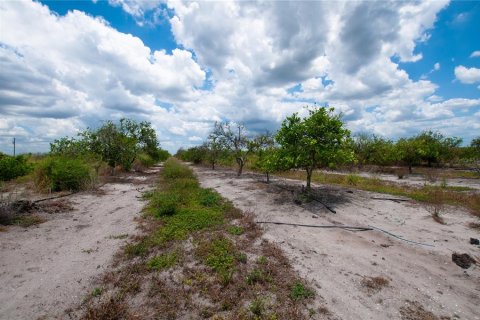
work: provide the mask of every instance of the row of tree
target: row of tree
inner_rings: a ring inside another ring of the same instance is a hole
[[[351,136],[340,116],[334,113],[334,108],[312,108],[306,117],[302,118],[296,113],[286,118],[276,134],[268,133],[248,137],[244,125],[229,123],[216,123],[206,142],[200,146],[178,151],[176,156],[183,160],[198,163],[208,163],[214,168],[217,163],[234,159],[238,166],[238,175],[241,175],[246,162],[251,162],[251,167],[265,173],[268,181],[270,173],[295,168],[305,169],[307,176],[307,187],[310,187],[312,173],[315,169],[325,167],[337,167],[345,164],[362,166],[367,165],[407,165],[411,173],[412,166],[423,164],[430,166],[457,163],[477,163],[480,158],[480,138],[474,139],[470,147],[461,147],[462,139],[454,137],[446,137],[439,132],[425,131],[413,137],[400,139],[396,143],[382,137],[365,133]]]

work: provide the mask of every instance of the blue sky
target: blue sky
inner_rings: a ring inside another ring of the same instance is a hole
[[[99,126],[103,120],[125,117],[150,121],[157,131],[163,147],[173,152],[180,148],[201,144],[217,121],[232,121],[244,123],[251,134],[266,130],[275,131],[284,118],[294,112],[303,113],[307,104],[331,105],[344,114],[344,119],[352,132],[370,132],[393,139],[413,135],[423,130],[437,130],[446,135],[462,137],[466,144],[480,132],[480,1],[386,2],[286,2],[197,2],[158,0],[52,1],[34,2],[25,0],[1,2],[0,10],[0,151],[11,153],[11,139],[16,136],[18,152],[48,152],[50,141],[63,136],[74,136],[84,128]]]

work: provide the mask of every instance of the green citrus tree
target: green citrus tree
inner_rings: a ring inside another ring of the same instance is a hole
[[[280,146],[279,151],[281,157],[286,165],[291,168],[301,168],[307,171],[307,189],[311,189],[311,180],[312,174],[315,169],[335,164],[353,161],[354,156],[352,151],[348,150],[350,132],[345,127],[340,115],[334,113],[334,108],[314,108],[309,110],[309,115],[304,118],[300,118],[296,112],[284,120],[276,136],[276,140]]]

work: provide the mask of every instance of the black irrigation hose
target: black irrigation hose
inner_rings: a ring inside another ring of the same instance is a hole
[[[354,232],[359,231],[379,231],[400,240],[410,243],[423,246],[434,247],[434,245],[423,243],[418,242],[410,240],[403,238],[385,230],[370,225],[367,227],[350,226],[340,225],[310,225],[290,223],[280,222],[258,221],[255,223],[262,224],[267,224],[284,225],[304,227],[319,228],[326,228],[331,229],[336,228]]]
[[[374,229],[370,227],[345,226],[343,225],[314,225],[298,224],[292,223],[276,222],[262,221],[258,221],[255,223],[262,224],[268,224],[285,225],[316,228],[329,228],[334,229],[332,228],[344,229],[350,231],[370,231]]]
[[[425,246],[434,247],[434,245],[423,243],[418,242],[406,239],[403,238],[387,231],[373,226],[367,226],[375,230],[379,231],[396,238],[400,240],[414,244]]]
[[[403,201],[403,202],[407,202],[411,200],[407,199],[393,198],[376,197],[371,197],[371,199],[378,200],[384,200],[398,202],[396,203]]]

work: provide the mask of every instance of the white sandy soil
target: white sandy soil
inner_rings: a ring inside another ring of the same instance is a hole
[[[467,223],[480,221],[462,209],[450,207],[444,212],[445,225],[435,222],[426,207],[412,201],[397,202],[386,200],[377,200],[372,198],[396,198],[391,196],[330,186],[315,186],[322,201],[335,209],[336,215],[327,210],[319,202],[294,204],[292,192],[275,186],[280,183],[284,186],[301,185],[301,181],[274,179],[273,185],[262,184],[263,176],[247,174],[238,179],[232,171],[195,168],[196,172],[203,186],[213,188],[239,208],[254,213],[256,221],[271,221],[301,224],[326,225],[375,226],[410,240],[431,245],[426,246],[407,243],[378,231],[352,232],[340,229],[324,229],[267,224],[263,224],[266,238],[280,245],[301,275],[313,282],[319,298],[333,314],[332,319],[401,319],[400,309],[410,301],[415,302],[439,317],[449,317],[453,319],[480,319],[480,266],[473,266],[465,270],[453,263],[451,257],[453,252],[466,253],[480,261],[480,247],[469,244],[469,237],[480,238],[478,230],[469,228]],[[374,292],[362,284],[363,277],[383,277],[389,281],[389,285]]]
[[[65,311],[78,305],[86,295],[90,294],[92,280],[107,269],[116,251],[126,242],[125,235],[133,236],[136,232],[136,224],[133,219],[138,216],[145,203],[140,200],[141,192],[146,189],[155,177],[155,173],[150,171],[149,178],[138,174],[116,179],[116,183],[107,183],[96,193],[79,193],[68,197],[68,201],[73,204],[74,210],[69,212],[51,214],[46,222],[29,228],[9,227],[6,232],[0,232],[0,319],[68,319]]]

